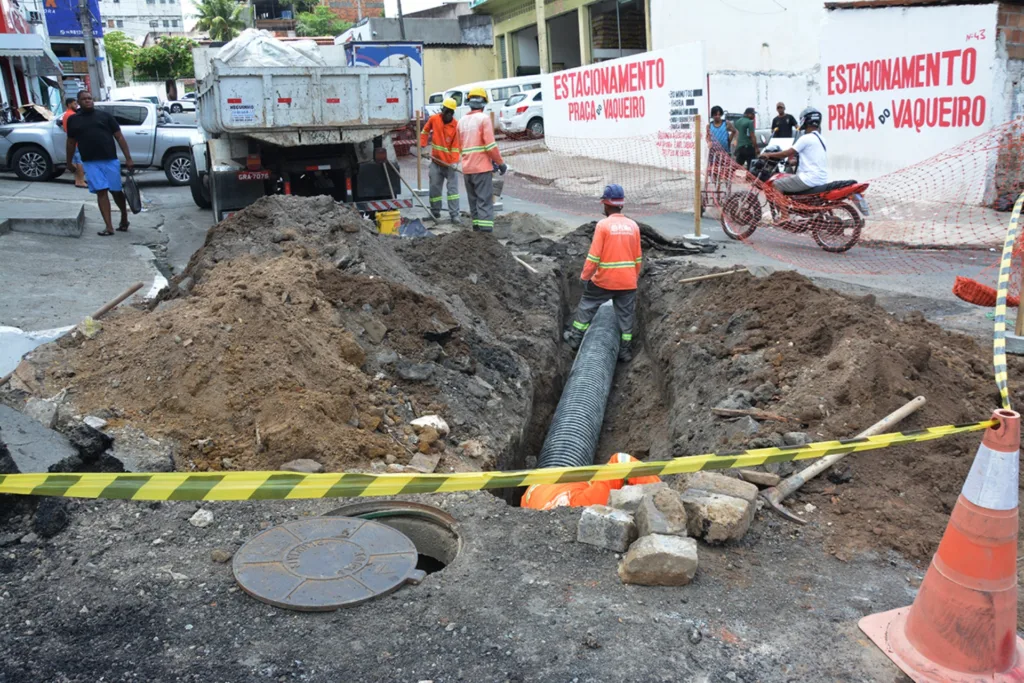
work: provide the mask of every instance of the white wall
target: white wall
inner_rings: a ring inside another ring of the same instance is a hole
[[[966,6],[897,7],[830,11],[821,36],[821,109],[826,118],[824,132],[829,144],[830,165],[834,176],[872,178],[919,163],[973,138],[1008,120],[1010,112],[1006,102],[1006,59],[997,59],[996,30],[997,4]],[[986,163],[975,160],[968,164],[954,163],[959,186],[985,188]],[[910,65],[910,75],[893,82],[886,81],[876,67],[890,65],[895,60]],[[850,67],[855,67],[853,79],[870,67],[867,79],[853,91],[848,87]],[[957,114],[957,102],[965,102],[974,112],[968,119]],[[937,177],[940,167],[928,168],[929,176]],[[974,180],[962,177],[965,172],[978,174]],[[965,59],[961,53],[973,52],[977,56]],[[925,56],[936,64],[929,70]],[[856,125],[850,123],[852,106]]]
[[[653,48],[658,49],[698,41],[705,42],[710,86],[710,105],[717,104],[730,111],[739,111],[754,105],[760,123],[770,124],[776,101],[784,101],[791,112],[798,113],[815,95],[819,48],[818,39],[825,13],[823,0],[732,0],[728,2],[697,0],[651,0],[651,17]]]
[[[553,69],[555,64],[564,64],[565,69],[575,68],[581,65],[579,25],[577,12],[573,11],[548,20],[548,32],[550,47],[550,58]]]

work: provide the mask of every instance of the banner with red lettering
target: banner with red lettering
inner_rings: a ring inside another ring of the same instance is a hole
[[[543,82],[546,144],[554,151],[614,161],[672,168],[693,168],[694,117],[699,113],[707,119],[706,73],[703,43],[691,43],[546,75]]]
[[[997,4],[971,5],[829,10],[821,41],[824,130],[833,171],[868,179],[916,163],[977,136],[992,127],[1000,96],[995,90]]]

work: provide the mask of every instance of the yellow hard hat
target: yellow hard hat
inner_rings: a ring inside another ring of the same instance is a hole
[[[458,107],[458,105],[454,99],[449,97],[449,98],[444,99],[443,104],[442,102],[442,107],[455,111]]]
[[[477,97],[482,98],[485,102],[489,100],[485,89],[481,87],[470,89],[469,96],[470,98]]]

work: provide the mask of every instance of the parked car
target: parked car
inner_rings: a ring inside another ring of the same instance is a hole
[[[487,113],[493,112],[497,114],[511,96],[524,92],[541,88],[541,78],[537,76],[526,76],[487,81],[462,85],[445,91],[444,98],[453,98],[458,106],[455,116],[457,120],[469,112],[468,99],[468,93],[475,88],[484,88],[488,94],[488,102],[484,110]]]
[[[166,102],[163,106],[164,110],[168,111],[171,113],[180,113],[184,111],[196,111],[196,102],[194,96],[190,99],[187,94],[185,97],[179,100],[174,100]]]
[[[430,95],[424,108],[424,121],[431,116],[440,112],[445,96],[445,92],[435,92]]]
[[[196,127],[166,122],[168,117],[147,101],[97,102],[96,107],[110,111],[120,125],[137,169],[158,168],[163,170],[171,184],[181,186],[189,184],[192,171],[190,142]],[[66,135],[59,119],[53,121],[0,126],[0,168],[13,171],[20,179],[28,181],[46,181],[62,174],[66,165]]]
[[[506,133],[519,133],[528,132],[537,137],[542,137],[544,133],[542,90],[536,89],[514,95],[506,101],[499,114],[500,130]]]

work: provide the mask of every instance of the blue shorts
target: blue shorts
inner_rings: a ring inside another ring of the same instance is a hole
[[[122,192],[122,182],[120,170],[120,162],[117,158],[112,160],[92,161],[83,161],[87,185],[90,192],[94,194],[104,190]]]
[[[76,145],[76,149],[73,156],[72,163],[78,165],[82,165],[82,161],[80,153]]]

